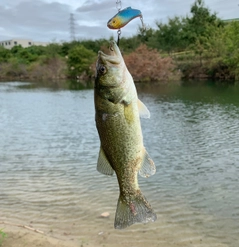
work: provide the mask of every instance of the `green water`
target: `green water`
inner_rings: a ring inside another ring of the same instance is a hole
[[[139,97],[147,106],[151,113],[151,119],[142,119],[142,126],[145,146],[157,167],[157,174],[147,179],[139,178],[140,187],[158,215],[158,220],[151,224],[133,226],[122,232],[113,230],[114,215],[118,197],[118,188],[116,177],[103,176],[96,171],[96,163],[100,144],[95,126],[94,117],[93,90],[81,85],[76,87],[85,90],[74,90],[40,87],[21,82],[0,83],[0,219],[23,224],[30,222],[35,227],[58,236],[67,230],[71,239],[97,239],[108,234],[102,243],[111,246],[117,246],[117,241],[128,246],[145,246],[157,246],[165,240],[165,246],[239,246],[239,104],[239,85],[217,85],[213,83],[187,83],[172,86],[146,85],[137,85]],[[99,214],[107,210],[112,216],[107,220],[99,218]],[[129,235],[131,239],[124,240]]]

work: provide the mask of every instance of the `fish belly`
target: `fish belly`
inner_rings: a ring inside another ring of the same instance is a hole
[[[102,147],[109,162],[114,170],[125,169],[125,165],[130,165],[131,161],[140,160],[141,152],[143,148],[143,141],[142,134],[138,112],[134,113],[133,102],[129,106],[119,105],[117,110],[112,113],[108,111],[97,114],[96,120],[96,124],[99,134],[101,142],[101,147]],[[135,164],[133,169],[137,169],[137,164]]]

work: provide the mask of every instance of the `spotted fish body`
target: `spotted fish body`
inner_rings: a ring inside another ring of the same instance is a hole
[[[119,29],[123,27],[133,19],[139,17],[143,18],[142,17],[142,14],[140,10],[134,9],[131,8],[131,6],[120,11],[113,17],[108,21],[107,26],[111,29]]]
[[[155,221],[157,218],[150,205],[141,192],[138,183],[138,172],[142,177],[147,177],[155,173],[155,167],[154,163],[144,148],[142,133],[139,116],[145,117],[149,117],[149,112],[145,105],[138,99],[136,89],[132,77],[127,69],[118,47],[113,41],[110,48],[111,55],[107,55],[99,50],[97,65],[96,64],[97,73],[95,83],[95,115],[96,125],[99,135],[101,143],[97,167],[98,172],[108,175],[112,175],[115,171],[118,181],[120,190],[120,194],[117,207],[114,226],[118,229],[124,228],[138,222],[146,223],[150,221]]]

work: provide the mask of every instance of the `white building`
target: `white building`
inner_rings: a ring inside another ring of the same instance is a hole
[[[9,40],[6,40],[0,41],[0,46],[3,46],[4,48],[9,49],[13,48],[15,46],[20,45],[24,48],[29,47],[34,45],[39,46],[45,46],[49,44],[50,43],[44,42],[35,42],[30,39],[13,39]]]

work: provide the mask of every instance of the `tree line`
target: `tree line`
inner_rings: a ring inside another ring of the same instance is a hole
[[[120,47],[124,55],[126,63],[134,78],[139,81],[155,81],[176,79],[181,77],[188,78],[194,78],[198,77],[205,78],[226,79],[239,80],[239,22],[235,21],[227,23],[222,20],[206,6],[203,0],[196,0],[191,7],[189,14],[185,16],[177,16],[168,19],[167,23],[156,22],[157,29],[149,28],[145,29],[139,28],[138,33],[128,38],[122,37],[120,41]],[[68,42],[64,42],[60,44],[52,43],[45,47],[41,46],[33,46],[26,48],[19,46],[15,46],[10,51],[0,46],[0,78],[9,77],[26,77],[38,79],[46,79],[73,78],[88,79],[93,77],[95,72],[94,64],[97,58],[97,52],[101,50],[105,51],[110,41],[106,39],[90,40],[91,39]]]

